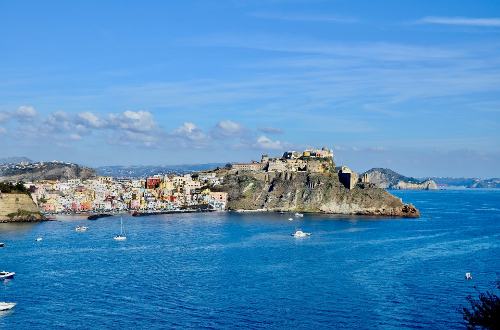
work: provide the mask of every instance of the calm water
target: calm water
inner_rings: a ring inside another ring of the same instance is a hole
[[[268,214],[222,214],[172,215],[139,218],[123,217],[128,241],[116,242],[112,238],[119,230],[119,218],[107,218],[94,221],[72,218],[40,224],[18,225],[0,224],[0,240],[7,244],[0,252],[0,268],[17,272],[16,278],[0,285],[0,300],[18,302],[14,310],[0,315],[0,329],[90,328],[233,328],[237,325],[248,328],[433,328],[463,328],[458,308],[466,303],[466,294],[493,288],[500,271],[500,191],[439,191],[435,192],[394,192],[419,207],[423,215],[420,219],[374,219],[307,216],[293,222],[286,221],[290,215]],[[306,239],[295,239],[289,235],[297,226],[314,234]],[[85,233],[75,233],[74,226],[85,223],[91,228]],[[472,271],[473,281],[465,281],[463,274]],[[43,242],[35,242],[36,236],[44,236]]]

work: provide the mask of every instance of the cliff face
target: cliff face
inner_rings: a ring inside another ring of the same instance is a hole
[[[10,194],[0,193],[0,222],[25,222],[40,221],[44,219],[42,215],[41,215],[37,206],[28,194],[22,194],[14,193]]]
[[[304,212],[317,212],[337,214],[372,215],[410,217],[419,217],[419,212],[414,206],[403,204],[401,200],[382,189],[376,188],[368,184],[361,184],[350,190],[345,188],[340,182],[336,173],[298,173],[284,172],[276,173],[254,172],[242,172],[234,174],[228,174],[224,176],[224,183],[219,186],[220,190],[228,192],[228,209]]]
[[[437,184],[432,180],[427,180],[417,183],[408,182],[404,181],[398,181],[398,183],[397,184],[390,187],[392,189],[414,190],[433,190],[438,189]]]
[[[368,176],[368,181],[376,186],[376,187],[386,189],[398,189],[421,190],[432,190],[438,188],[435,182],[431,180],[420,181],[414,178],[404,176],[389,169],[383,168],[374,168],[364,173]]]

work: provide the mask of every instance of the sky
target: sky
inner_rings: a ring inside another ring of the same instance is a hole
[[[259,160],[261,154],[279,155],[284,151],[326,146],[334,150],[336,163],[361,171],[374,167],[387,167],[409,176],[451,176],[500,177],[500,1],[340,0],[294,0],[72,1],[0,1],[0,157],[25,156],[35,160],[63,160],[91,166],[114,165],[158,165]]]

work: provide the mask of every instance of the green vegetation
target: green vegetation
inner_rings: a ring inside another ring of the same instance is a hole
[[[5,193],[20,193],[29,194],[29,189],[28,189],[24,186],[24,182],[21,181],[15,184],[8,182],[0,182],[0,192]]]
[[[463,317],[466,322],[467,328],[472,329],[478,328],[491,329],[500,329],[500,298],[494,293],[487,292],[485,293],[480,293],[478,300],[469,295],[467,299],[471,306],[470,309],[464,307],[462,310]],[[500,282],[497,283],[497,288],[500,288]]]
[[[18,211],[16,212],[11,213],[7,214],[7,217],[10,219],[17,218],[15,217],[29,218],[41,216],[39,212],[34,212],[18,209]]]

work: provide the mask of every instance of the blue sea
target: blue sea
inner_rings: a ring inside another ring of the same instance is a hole
[[[112,239],[120,229],[120,217],[103,218],[93,222],[75,216],[38,224],[0,224],[0,241],[7,245],[0,250],[0,269],[17,272],[14,279],[0,283],[0,301],[18,302],[13,310],[0,314],[0,329],[50,329],[54,328],[91,329],[240,328],[314,329],[329,328],[370,329],[464,329],[459,309],[467,304],[466,295],[494,289],[500,273],[500,190],[447,190],[443,191],[398,191],[393,193],[418,207],[423,215],[418,219],[401,219],[307,215],[290,223],[288,214],[265,214],[211,213],[137,217],[123,216],[127,240],[121,243]],[[290,235],[298,227],[313,235],[299,240]],[[82,233],[75,232],[74,227],[82,224],[89,226],[89,231]],[[472,272],[472,281],[463,279],[466,272]],[[40,235],[44,241],[34,241]]]

